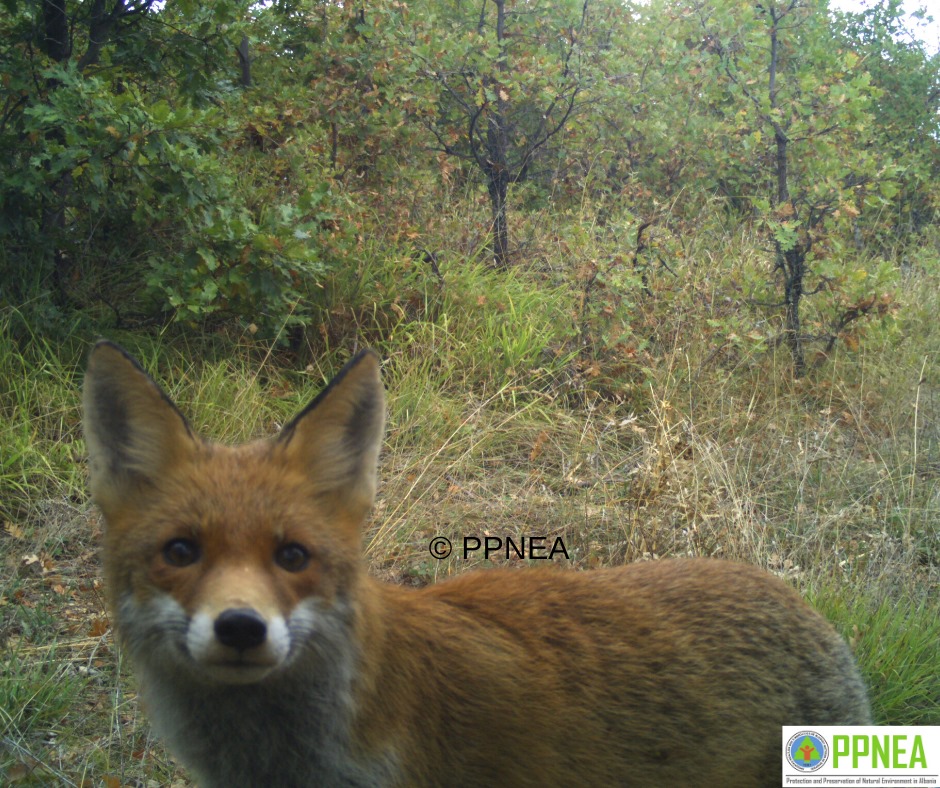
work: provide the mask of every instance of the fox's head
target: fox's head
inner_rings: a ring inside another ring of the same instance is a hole
[[[322,392],[273,438],[232,447],[201,440],[169,398],[129,355],[111,342],[99,342],[91,354],[83,386],[84,426],[90,462],[91,491],[105,518],[104,572],[119,635],[137,658],[167,661],[176,668],[224,683],[253,683],[281,670],[306,648],[316,649],[349,613],[350,593],[361,576],[361,528],[374,499],[384,416],[384,395],[377,356],[365,351],[350,361]]]

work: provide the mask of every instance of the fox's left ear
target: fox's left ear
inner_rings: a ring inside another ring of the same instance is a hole
[[[385,404],[378,356],[367,349],[347,363],[322,392],[282,430],[277,440],[288,462],[294,466],[301,468],[310,481],[310,488],[315,494],[334,496],[351,517],[357,520],[364,517],[373,504],[377,483],[377,463],[384,432]]]
[[[84,431],[90,462],[90,484],[93,497],[107,516],[133,497],[140,487],[156,485],[169,468],[186,461],[196,449],[197,441],[187,421],[167,396],[134,359],[118,346],[106,341],[99,341],[90,355],[83,388]]]

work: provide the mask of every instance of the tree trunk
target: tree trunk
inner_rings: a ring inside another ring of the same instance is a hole
[[[67,301],[67,289],[70,278],[70,259],[58,245],[66,225],[66,203],[71,187],[71,177],[67,173],[52,184],[50,198],[44,200],[40,230],[42,237],[48,241],[51,258],[45,268],[51,272],[53,283],[53,297],[61,305]],[[64,63],[71,55],[71,40],[67,12],[64,0],[49,0],[44,4],[42,49],[48,57],[58,63]],[[45,136],[49,142],[65,146],[64,130],[57,126],[48,130]],[[59,86],[59,80],[49,78],[46,85],[50,95]]]
[[[508,201],[508,179],[504,170],[500,171],[496,170],[487,174],[487,186],[491,204],[492,222],[492,249],[494,266],[498,268],[507,268],[509,264],[509,246]]]
[[[784,277],[785,330],[787,344],[791,351],[795,377],[801,377],[805,372],[805,357],[801,332],[800,309],[806,269],[805,262],[808,247],[798,238],[791,249],[783,249],[779,241],[775,242],[777,265]],[[777,205],[781,206],[789,202],[788,177],[788,140],[784,134],[778,132],[776,142]]]
[[[248,37],[244,34],[237,49],[241,72],[241,88],[250,88],[252,83],[251,70],[251,59]]]
[[[51,186],[52,196],[43,207],[41,229],[42,236],[49,241],[52,258],[50,266],[54,286],[53,291],[55,299],[62,305],[67,304],[75,273],[73,259],[60,245],[64,237],[67,224],[66,210],[73,183],[71,174],[60,175]],[[116,25],[125,13],[125,0],[118,0],[109,7],[107,0],[93,0],[88,9],[88,44],[85,52],[78,60],[76,66],[79,72],[98,62],[103,48],[110,38]],[[75,20],[69,18],[65,0],[45,0],[43,10],[43,23],[42,48],[46,55],[57,63],[66,63],[73,55],[71,27]],[[46,132],[48,140],[62,145],[66,144],[62,128],[55,127]],[[50,96],[60,85],[56,79],[49,79],[46,84]]]
[[[801,377],[805,372],[805,356],[801,331],[800,309],[805,273],[805,261],[808,248],[798,238],[791,249],[783,249],[779,241],[775,241],[776,267],[782,272],[784,279],[785,337],[793,359],[794,377]],[[774,119],[776,192],[774,206],[778,208],[791,202],[789,191],[788,152],[789,137],[781,121]],[[777,73],[779,58],[778,25],[781,19],[775,8],[771,7],[770,11],[772,23],[770,30],[770,62],[768,72],[768,89],[772,114],[777,108]]]
[[[784,286],[785,292],[785,323],[786,339],[793,361],[794,376],[798,378],[803,376],[806,367],[801,326],[800,310],[805,270],[805,252],[799,244],[789,251],[783,251],[778,244],[777,249],[778,262],[782,263],[781,267],[785,278]]]
[[[487,86],[495,95],[493,109],[487,118],[485,145],[485,171],[493,221],[492,230],[493,261],[496,268],[507,268],[509,263],[508,193],[510,184],[509,145],[506,124],[508,110],[501,83],[507,70],[506,58],[500,58],[497,64],[498,81],[487,80]],[[502,48],[505,42],[505,0],[493,0],[496,10],[496,23],[495,32],[498,45]]]
[[[69,22],[66,11],[65,0],[46,0],[43,6],[43,22],[44,32],[42,44],[43,51],[53,60],[60,63],[65,61],[71,55],[71,44],[69,32]]]

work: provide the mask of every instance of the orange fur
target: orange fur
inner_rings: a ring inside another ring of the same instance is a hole
[[[369,576],[360,553],[361,528],[374,496],[384,408],[377,357],[367,352],[354,359],[319,397],[274,439],[230,448],[201,441],[153,381],[115,345],[99,342],[90,359],[83,398],[93,492],[106,518],[104,569],[118,633],[133,662],[155,727],[203,784],[214,786],[658,786],[686,784],[749,788],[779,785],[782,725],[866,724],[870,719],[865,692],[848,647],[830,626],[787,586],[755,567],[704,559],[660,561],[585,573],[554,569],[477,571],[418,591],[384,584]]]

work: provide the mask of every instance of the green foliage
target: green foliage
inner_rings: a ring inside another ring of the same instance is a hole
[[[91,4],[74,0],[63,7],[74,32],[64,53],[41,38],[47,19],[23,3],[0,21],[4,34],[0,141],[13,154],[0,176],[0,265],[6,302],[67,321],[70,310],[91,308],[93,319],[120,325],[171,319],[205,327],[235,319],[266,336],[285,337],[336,306],[323,287],[334,271],[353,271],[364,244],[391,233],[390,261],[400,240],[433,236],[441,190],[459,189],[477,172],[487,185],[492,227],[508,243],[508,187],[529,181],[519,208],[572,209],[578,200],[633,217],[625,231],[630,259],[630,226],[653,225],[658,237],[680,239],[701,229],[702,210],[718,194],[729,208],[729,219],[760,228],[781,255],[805,261],[804,293],[824,292],[803,333],[829,343],[857,307],[891,292],[889,278],[867,254],[857,263],[859,244],[893,242],[892,254],[900,255],[899,221],[920,228],[930,214],[937,153],[935,112],[917,96],[935,96],[936,59],[896,40],[899,7],[887,1],[863,14],[836,17],[845,47],[834,47],[823,4],[800,0],[754,7],[732,0],[697,7],[665,0],[639,5],[551,3],[523,9],[512,2],[448,8],[380,3],[365,10],[336,6],[213,4],[140,5],[109,18],[105,37],[91,36]],[[593,328],[612,342],[629,333],[632,280],[607,288],[618,302],[615,332]],[[604,265],[617,279],[668,271],[648,249],[628,265]],[[783,13],[774,91],[766,81],[768,18]],[[787,200],[781,200],[773,157],[779,130],[788,143]],[[250,85],[238,86],[235,46],[247,42]],[[891,95],[903,96],[903,111],[892,114]]]
[[[940,52],[929,52],[924,42],[917,38],[900,0],[882,0],[856,13],[840,13],[835,15],[835,27],[843,46],[855,53],[863,63],[877,91],[873,100],[871,130],[876,156],[894,166],[894,178],[880,182],[871,191],[878,210],[866,213],[859,223],[866,239],[890,255],[904,246],[910,234],[918,232],[935,220],[939,206],[935,186],[940,170]]]
[[[194,150],[185,138],[170,146],[165,139],[159,142],[157,167],[169,169],[170,177],[162,177],[156,184],[147,184],[150,199],[139,201],[131,218],[134,226],[166,229],[145,252],[151,271],[146,280],[151,294],[159,294],[178,319],[198,321],[211,314],[239,317],[270,330],[279,330],[310,315],[306,299],[327,268],[320,258],[317,240],[323,223],[331,217],[327,209],[329,189],[326,183],[284,202],[259,205],[243,192],[235,173],[213,153]]]
[[[13,155],[0,177],[0,235],[4,242],[3,273],[10,284],[7,303],[23,303],[46,290],[62,306],[87,306],[101,298],[118,322],[164,315],[186,322],[238,317],[274,335],[310,314],[309,298],[326,270],[319,243],[325,224],[332,220],[330,187],[320,168],[307,166],[302,183],[254,195],[244,173],[259,171],[256,154],[242,122],[247,100],[227,86],[218,71],[211,96],[206,92],[213,79],[145,83],[158,77],[149,58],[131,58],[131,41],[118,37],[103,54],[113,67],[82,70],[75,60],[43,65],[28,49],[6,49],[20,73],[32,73],[32,79],[6,81],[7,112],[0,127],[0,138]],[[213,16],[193,5],[190,15],[177,8],[175,21],[194,34],[214,35],[205,24],[224,25],[229,6],[220,7]],[[173,52],[179,65],[191,64],[192,51]],[[284,177],[283,167],[265,177]]]
[[[399,171],[413,154],[413,129],[405,119],[420,114],[423,104],[410,87],[413,77],[395,40],[407,10],[395,1],[373,3],[367,8],[324,4],[311,11],[298,4],[271,4],[253,7],[250,29],[255,49],[252,71],[256,108],[268,114],[263,121],[252,120],[255,132],[265,139],[268,149],[303,141],[307,155],[313,154],[333,179],[340,181],[356,179],[373,186],[391,173]]]
[[[830,347],[849,320],[847,311],[833,310],[809,331],[803,323],[802,298],[822,290],[837,291],[846,279],[843,238],[851,237],[859,213],[874,208],[869,183],[889,183],[893,170],[871,154],[871,99],[877,92],[856,53],[833,48],[827,39],[828,21],[825,4],[811,0],[776,0],[752,8],[747,4],[732,2],[710,5],[698,19],[704,39],[703,68],[711,64],[715,71],[714,88],[725,92],[727,100],[713,118],[713,126],[724,127],[726,143],[714,146],[713,160],[726,186],[731,183],[740,203],[750,208],[756,224],[772,242],[774,253],[772,268],[784,315],[783,338],[792,351],[797,376],[805,371],[805,342],[824,338]],[[865,293],[865,297],[879,298],[883,293]],[[852,299],[841,293],[834,301]]]
[[[523,6],[509,0],[497,0],[473,5],[426,9],[403,39],[419,88],[429,92],[432,105],[419,119],[430,133],[435,150],[464,162],[482,178],[489,196],[492,220],[492,252],[496,265],[506,267],[510,256],[508,209],[510,186],[530,179],[543,168],[549,173],[563,164],[563,147],[552,156],[552,146],[561,138],[569,121],[586,102],[602,100],[605,84],[602,69],[606,48],[591,46],[602,28],[604,15],[595,16],[592,5],[574,0],[558,0]]]

